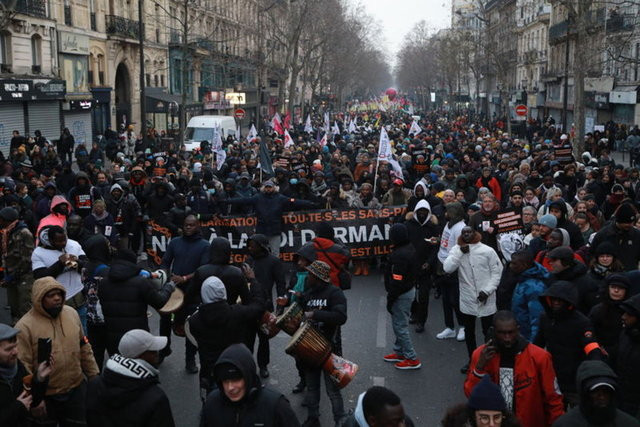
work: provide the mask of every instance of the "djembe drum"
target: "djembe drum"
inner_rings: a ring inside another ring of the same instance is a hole
[[[285,350],[287,354],[297,357],[305,363],[314,367],[321,367],[340,388],[344,388],[355,376],[359,368],[358,365],[341,357],[331,353],[331,344],[318,330],[309,323],[303,323],[293,335]]]
[[[304,317],[304,313],[301,306],[294,301],[276,320],[276,326],[280,329],[284,331],[289,335],[293,336],[298,329]]]

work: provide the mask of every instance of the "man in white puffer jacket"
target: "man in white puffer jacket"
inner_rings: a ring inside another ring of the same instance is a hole
[[[465,226],[462,231],[457,244],[452,248],[443,264],[444,271],[448,273],[458,272],[460,299],[460,309],[465,330],[465,341],[470,359],[477,346],[476,342],[475,331],[476,318],[480,318],[484,335],[486,340],[488,330],[492,323],[492,316],[497,311],[495,293],[501,278],[503,266],[496,252],[490,247],[481,242],[481,235],[469,226]],[[465,373],[468,368],[468,364],[461,369]]]

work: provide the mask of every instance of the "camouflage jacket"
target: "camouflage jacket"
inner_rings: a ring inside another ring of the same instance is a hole
[[[23,223],[17,225],[10,235],[7,253],[2,260],[6,281],[11,282],[32,273],[32,269],[31,256],[35,245],[33,235]]]

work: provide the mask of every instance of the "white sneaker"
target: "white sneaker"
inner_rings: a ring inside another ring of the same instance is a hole
[[[449,339],[456,337],[456,335],[455,331],[448,327],[436,335],[436,338],[440,340]]]
[[[457,338],[456,336],[457,341],[465,341],[465,329],[464,327],[460,327],[459,331],[458,329]]]

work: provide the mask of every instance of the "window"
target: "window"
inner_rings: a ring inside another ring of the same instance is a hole
[[[151,76],[150,74],[146,74],[146,80],[145,78],[146,82],[146,86],[149,87],[151,86]]]
[[[32,65],[35,67],[40,67],[42,63],[42,38],[38,35],[33,35],[31,38]]]
[[[159,77],[156,73],[156,75],[154,75],[154,83],[156,87],[159,87]]]
[[[165,77],[163,73],[161,76],[160,74],[161,86],[161,87],[165,87]]]
[[[2,32],[4,33],[0,33],[0,64],[10,66],[12,61],[11,54],[11,34],[7,32]]]

